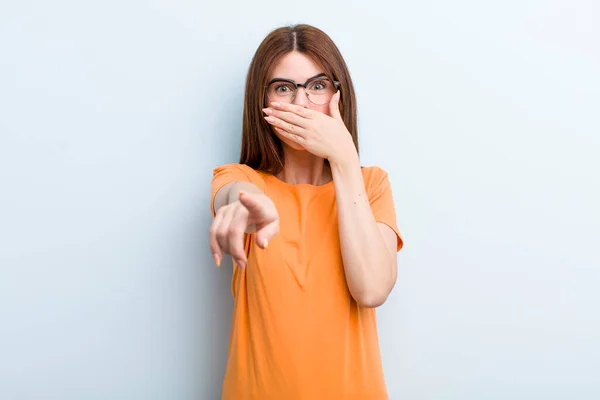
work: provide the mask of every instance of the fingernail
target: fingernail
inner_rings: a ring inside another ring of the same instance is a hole
[[[269,116],[265,116],[267,117],[264,117],[266,121],[267,120],[269,122],[274,122],[274,121],[273,117]]]
[[[263,247],[265,250],[268,246],[268,241],[269,240],[265,239],[263,241]]]
[[[239,194],[240,196],[243,195],[248,194],[244,191],[242,190],[238,192],[240,193]]]
[[[240,260],[238,260],[237,263],[239,267],[243,269],[244,267],[245,269],[245,265],[244,261]]]
[[[213,255],[215,262],[216,266],[219,267],[221,262],[220,258],[217,253],[214,253]]]
[[[264,108],[263,111],[265,114],[270,115],[272,114],[272,110],[268,108]]]

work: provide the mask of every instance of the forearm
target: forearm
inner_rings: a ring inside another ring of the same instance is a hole
[[[395,266],[394,260],[386,245],[382,234],[371,210],[358,158],[356,157],[342,163],[330,163],[333,176],[336,196],[340,241],[345,274],[349,290],[354,299],[363,306],[374,307],[383,303],[389,294],[394,284],[395,276],[394,270]]]
[[[221,207],[232,203],[239,200],[239,194],[241,190],[248,193],[264,193],[257,186],[249,182],[243,181],[237,181],[229,183],[221,188],[217,193],[214,200],[214,207],[215,213]]]

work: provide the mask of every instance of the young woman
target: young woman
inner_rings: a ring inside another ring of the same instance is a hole
[[[402,247],[388,175],[378,167],[361,168],[358,155],[355,94],[347,67],[337,47],[323,31],[307,25],[278,28],[269,34],[260,45],[250,65],[246,86],[240,163],[221,166],[214,170],[211,206],[214,218],[210,231],[210,245],[216,264],[220,264],[225,254],[232,255],[234,262],[232,285],[234,308],[227,367],[223,385],[223,400],[296,400],[387,399],[377,334],[375,308],[384,302],[395,284],[397,273],[396,254]]]

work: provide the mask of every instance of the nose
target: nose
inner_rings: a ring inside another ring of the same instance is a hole
[[[298,87],[295,98],[293,102],[293,104],[301,106],[306,108],[309,106],[309,102],[305,88],[301,87]]]

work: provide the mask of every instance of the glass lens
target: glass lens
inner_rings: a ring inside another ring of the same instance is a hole
[[[307,90],[307,94],[310,101],[314,104],[319,105],[323,105],[329,103],[332,97],[335,92],[335,88],[332,82],[325,78],[319,78],[312,81],[308,84]]]
[[[291,83],[283,81],[275,81],[270,84],[268,88],[267,94],[270,100],[272,101],[287,102],[291,102],[295,95],[295,86]]]

